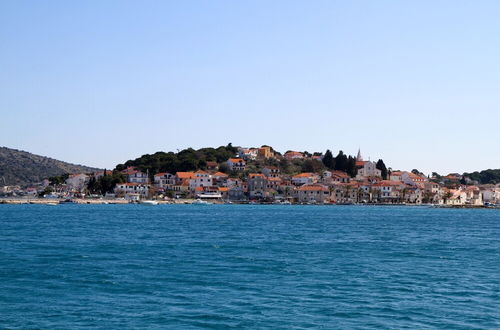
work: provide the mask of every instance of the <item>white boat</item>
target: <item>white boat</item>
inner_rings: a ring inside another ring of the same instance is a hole
[[[211,203],[200,199],[196,199],[192,204],[203,205],[209,205],[213,203]]]
[[[152,206],[153,205],[157,205],[159,204],[158,201],[150,200],[143,200],[139,202],[141,203],[140,204]]]

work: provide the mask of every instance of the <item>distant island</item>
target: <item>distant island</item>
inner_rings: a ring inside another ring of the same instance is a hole
[[[288,150],[282,153],[267,145],[256,147],[239,147],[229,144],[215,148],[187,149],[177,152],[160,152],[145,155],[118,165],[113,169],[101,170],[67,163],[7,148],[0,148],[0,183],[3,187],[0,193],[4,195],[74,198],[97,198],[101,196],[136,201],[148,199],[163,200],[192,199],[243,202],[324,204],[328,203],[345,204],[357,203],[370,204],[414,204],[473,205],[496,204],[500,202],[500,170],[488,170],[471,173],[450,173],[443,176],[435,172],[427,177],[417,169],[407,170],[391,169],[381,158],[376,161],[365,160],[359,150],[356,156],[344,154],[341,150],[335,157],[330,150],[315,152]]]
[[[73,164],[50,158],[33,154],[28,152],[4,147],[0,147],[0,186],[20,185],[21,186],[36,184],[49,177],[67,174],[80,173],[89,173],[99,170],[96,168]]]

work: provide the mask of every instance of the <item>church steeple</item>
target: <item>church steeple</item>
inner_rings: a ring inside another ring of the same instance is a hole
[[[363,158],[361,154],[360,149],[358,149],[357,158],[356,156],[356,161],[363,161]]]

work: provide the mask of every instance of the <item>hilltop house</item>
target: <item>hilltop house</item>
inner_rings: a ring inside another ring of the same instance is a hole
[[[285,158],[289,160],[298,159],[302,159],[304,158],[304,154],[302,152],[292,151],[287,151],[284,155]]]
[[[129,171],[127,175],[127,181],[131,183],[138,183],[145,184],[149,183],[149,178],[147,174],[137,170],[131,170],[133,171]]]
[[[243,159],[239,158],[230,158],[229,160],[228,158],[227,164],[230,170],[233,171],[244,171],[246,167],[246,163]]]

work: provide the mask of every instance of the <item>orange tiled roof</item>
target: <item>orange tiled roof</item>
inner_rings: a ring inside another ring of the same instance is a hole
[[[315,184],[311,185],[304,185],[298,188],[299,191],[328,191],[328,189],[326,186]]]
[[[216,177],[222,176],[226,176],[227,178],[228,175],[222,172],[217,172],[212,175],[214,176],[218,176]]]
[[[349,176],[346,172],[342,171],[334,170],[336,171],[332,171],[332,176],[343,177],[349,177]]]
[[[366,162],[367,161],[356,161],[355,166],[364,166]]]
[[[262,174],[258,173],[250,173],[249,176],[249,178],[260,177],[266,177]]]
[[[194,172],[177,172],[176,175],[179,179],[190,179],[195,177]]]
[[[227,161],[234,163],[244,163],[245,161],[243,159],[239,158],[231,158]]]
[[[301,173],[293,176],[293,178],[300,178],[311,177],[315,176],[315,174],[307,172],[305,173]]]

